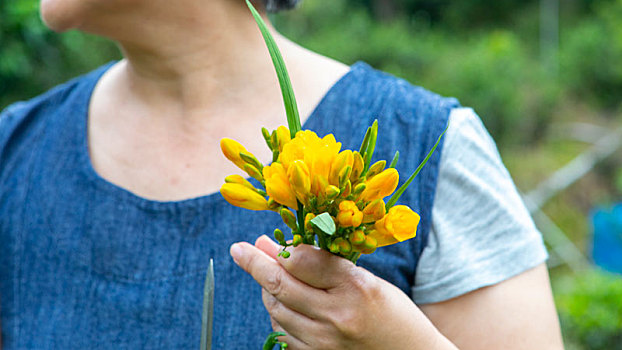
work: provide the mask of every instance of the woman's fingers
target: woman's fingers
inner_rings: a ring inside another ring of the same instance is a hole
[[[281,326],[275,320],[271,319],[273,330],[276,332],[283,332],[288,335],[284,336],[278,337],[279,341],[285,342],[288,345],[287,350],[311,350],[312,348],[297,338],[287,333],[285,329]]]
[[[333,289],[347,283],[359,273],[358,269],[353,263],[346,259],[339,257],[315,247],[303,244],[295,248],[290,246],[288,250],[291,254],[288,259],[278,258],[279,263],[293,276],[311,286],[321,289]],[[278,253],[280,246],[272,241],[266,236],[262,236],[256,241],[255,245],[265,253],[275,258]]]
[[[317,317],[323,310],[324,300],[327,296],[325,291],[313,288],[297,279],[290,274],[275,260],[263,251],[247,243],[241,242],[231,246],[231,254],[237,264],[254,278],[263,288],[266,291],[288,307],[311,318]]]
[[[304,344],[308,346],[313,339],[321,334],[321,324],[312,319],[289,308],[279,301],[276,297],[264,290],[262,292],[262,297],[264,305],[270,314],[273,325],[274,331],[284,331],[288,336],[292,337]],[[280,329],[278,330],[275,326],[276,326]]]

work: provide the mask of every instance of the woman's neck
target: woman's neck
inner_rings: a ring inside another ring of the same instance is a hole
[[[165,106],[169,109],[174,106],[181,112],[203,109],[216,110],[231,109],[231,102],[235,102],[238,96],[255,96],[259,93],[279,93],[274,88],[276,80],[271,61],[260,33],[250,13],[242,1],[202,1],[200,6],[197,1],[181,1],[176,8],[157,0],[145,8],[134,8],[121,15],[117,13],[111,15],[115,20],[110,25],[106,25],[106,16],[101,16],[99,23],[93,23],[83,28],[109,37],[118,42],[127,61],[118,82],[132,88],[129,92],[135,97],[158,110]],[[296,57],[300,49],[273,31],[286,58]],[[142,14],[141,20],[137,21],[137,12]],[[295,66],[295,59],[290,61],[290,65]]]

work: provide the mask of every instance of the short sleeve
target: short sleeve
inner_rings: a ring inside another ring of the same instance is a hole
[[[449,125],[440,163],[437,187],[432,213],[432,223],[427,245],[422,252],[416,271],[415,285],[412,291],[413,300],[418,304],[433,303],[450,299],[489,285],[493,285],[538,265],[547,259],[547,253],[541,235],[535,226],[508,172],[502,162],[494,142],[473,110],[469,108],[456,108],[451,111]]]

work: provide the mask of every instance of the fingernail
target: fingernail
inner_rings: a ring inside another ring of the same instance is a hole
[[[230,254],[232,257],[235,263],[238,264],[239,259],[242,257],[243,253],[242,248],[239,243],[234,243],[230,248]]]

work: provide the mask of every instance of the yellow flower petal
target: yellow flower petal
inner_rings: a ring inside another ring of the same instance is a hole
[[[396,243],[397,241],[401,242],[416,236],[417,227],[420,220],[420,216],[407,206],[403,205],[398,205],[391,208],[385,217],[377,221],[374,226],[377,242],[391,242]]]
[[[266,191],[269,197],[270,197],[280,204],[287,206],[296,210],[298,209],[296,196],[290,184],[284,167],[279,163],[273,163],[272,165],[263,167],[263,175],[265,182]]]
[[[347,201],[342,201],[339,205],[339,212],[337,215],[337,221],[341,227],[356,227],[360,226],[363,218],[363,214],[358,208],[354,202],[346,200]]]
[[[263,197],[253,190],[242,184],[236,183],[226,183],[221,187],[220,192],[229,203],[235,206],[251,210],[268,210],[268,201]]]
[[[360,199],[369,202],[378,199],[384,198],[394,192],[397,187],[399,179],[399,175],[396,169],[390,168],[383,171],[369,180],[365,182],[367,188],[362,193]]]

